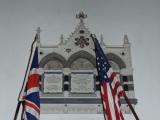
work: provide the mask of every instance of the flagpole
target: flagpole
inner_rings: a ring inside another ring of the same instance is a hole
[[[126,101],[126,102],[128,105],[133,114],[136,119],[137,120],[139,120],[139,118],[132,105],[131,104],[131,103],[128,98],[126,94],[125,93],[124,97]]]
[[[23,93],[27,82],[27,78],[29,73],[29,69],[31,65],[31,61],[33,58],[34,53],[33,55],[33,53],[35,50],[34,44],[36,43],[37,35],[37,33],[35,37],[35,38],[31,45],[31,49],[29,59],[28,61],[26,70],[23,83],[22,87],[19,94],[18,101],[22,101]]]
[[[38,30],[39,29],[41,28],[38,28],[37,31],[36,35],[34,39],[34,40],[31,45],[31,49],[29,59],[27,65],[26,71],[25,74],[24,79],[21,90],[20,91],[18,98],[18,102],[15,113],[14,118],[13,120],[17,120],[18,115],[20,107],[22,103],[22,99],[23,95],[22,95],[24,92],[27,81],[27,78],[29,73],[29,69],[31,65],[31,61],[33,58],[33,51],[35,50],[34,47],[35,49],[34,45],[36,42],[38,38],[39,40],[39,34],[40,30]]]
[[[104,120],[108,120],[107,119],[105,115],[105,112],[103,111],[105,111],[103,102],[102,97],[102,92],[100,88],[100,90],[101,100],[102,104],[103,114]],[[94,43],[94,47],[95,46],[95,42],[96,36],[95,34],[91,34],[90,36],[92,39]],[[98,86],[100,87],[100,85]],[[98,73],[98,70],[97,71]]]
[[[28,72],[31,59],[31,58],[33,55],[32,56],[33,51],[33,47],[36,40],[34,40],[31,46],[31,49],[29,58],[26,70],[23,83],[22,87],[19,94],[17,107],[16,110],[14,118],[14,120],[17,120],[18,115],[19,111],[22,101],[22,94],[24,91],[24,90],[26,83],[26,78],[28,75],[27,74]]]
[[[104,120],[106,120],[105,114],[104,110],[105,111],[103,102],[102,97],[102,92],[100,88],[100,90],[101,100],[102,104],[103,114]],[[95,45],[95,41],[96,35],[95,34],[91,34],[90,36],[92,39],[94,43],[94,47]],[[100,85],[98,86],[100,87]],[[97,70],[97,72],[98,72],[98,71]]]
[[[17,118],[19,111],[21,103],[21,101],[18,101],[17,107],[15,112],[14,119],[15,120],[17,120]]]

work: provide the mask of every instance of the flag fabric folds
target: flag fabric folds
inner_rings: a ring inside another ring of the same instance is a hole
[[[30,71],[28,78],[27,85],[26,83],[23,99],[23,107],[22,120],[39,120],[40,112],[40,105],[39,88],[39,83],[40,77],[38,73],[38,48],[35,48],[34,54],[31,66]]]
[[[95,47],[96,57],[96,61],[98,74],[100,83],[101,93],[101,97],[103,104],[104,114],[105,120],[124,120],[124,118],[120,109],[120,99],[125,93],[118,79],[118,77],[114,71],[112,70],[111,66],[104,53],[97,39],[95,37],[94,39]]]

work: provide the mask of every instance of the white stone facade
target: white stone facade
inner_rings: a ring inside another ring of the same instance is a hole
[[[38,41],[39,57],[39,61],[40,65],[44,70],[44,72],[41,81],[41,109],[42,113],[59,114],[63,113],[68,114],[103,114],[100,96],[99,83],[97,79],[97,73],[95,61],[95,57],[94,44],[90,36],[90,31],[86,28],[83,20],[88,16],[82,12],[76,16],[80,21],[74,32],[71,34],[67,40],[62,36],[61,36],[59,45],[53,46],[45,46],[41,45],[40,41]],[[131,59],[130,44],[126,34],[124,37],[124,41],[123,45],[116,46],[112,46],[106,45],[103,41],[103,35],[100,39],[100,43],[111,65],[115,71],[119,76],[120,80],[123,85],[125,90],[133,105],[137,104],[134,94],[133,71]],[[130,112],[123,98],[121,102],[122,103],[121,107],[124,113],[130,113]]]

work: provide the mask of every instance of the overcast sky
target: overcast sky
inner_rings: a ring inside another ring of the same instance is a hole
[[[38,26],[42,28],[41,37],[42,44],[50,44],[54,45],[58,43],[60,34],[64,34],[66,38],[72,33],[79,21],[75,19],[75,14],[82,10],[88,14],[88,17],[85,21],[86,25],[93,34],[94,32],[97,36],[104,35],[104,40],[107,45],[121,45],[123,41],[123,35],[127,34],[132,46],[132,60],[134,71],[135,94],[138,101],[136,108],[136,110],[141,120],[160,120],[160,81],[159,77],[160,59],[160,0],[0,0],[0,76],[0,120],[12,120],[13,118],[17,103],[17,98],[22,84],[29,55],[30,46],[35,35],[35,31]],[[60,115],[43,115],[40,120],[78,120],[78,118],[85,120],[103,120],[103,117],[99,115]],[[134,117],[130,117],[126,120],[129,120]]]

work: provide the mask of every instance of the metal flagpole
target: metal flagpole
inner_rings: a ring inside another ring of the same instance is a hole
[[[139,120],[139,118],[135,111],[128,98],[126,94],[125,93],[124,97],[126,101],[126,102],[128,105],[133,114],[136,119],[137,120]]]
[[[26,70],[24,78],[23,84],[18,97],[18,102],[15,113],[14,118],[13,120],[17,120],[18,115],[20,107],[23,101],[23,99],[22,99],[25,89],[26,83],[27,85],[27,80],[29,73],[30,70],[29,69],[31,65],[32,60],[31,62],[32,58],[33,59],[34,54],[33,54],[36,48],[35,46],[34,48],[34,46],[36,42],[38,38],[39,40],[40,28],[38,28],[37,31],[36,35],[34,39],[34,40],[31,45],[31,49],[29,58]]]
[[[36,48],[35,42],[36,43],[37,42],[40,37],[39,38],[40,34],[40,28],[37,28],[37,32],[34,40],[32,43],[31,48],[31,50],[28,62],[27,67],[25,74],[24,80],[23,83],[19,96],[18,100],[21,101],[22,101],[22,99],[24,91],[27,81],[30,70],[31,65],[32,61],[31,61],[33,58],[34,54],[33,54]]]
[[[20,108],[21,102],[19,100],[17,106],[14,117],[14,120],[17,120],[18,113]]]

